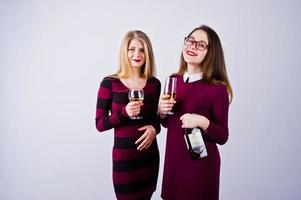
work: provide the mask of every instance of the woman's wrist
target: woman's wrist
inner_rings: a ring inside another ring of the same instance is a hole
[[[206,117],[202,116],[201,117],[201,127],[205,132],[209,126],[210,122]]]
[[[209,126],[210,121],[205,117],[202,115],[194,114],[192,114],[197,116],[197,121],[198,127],[205,131],[206,131]]]
[[[160,109],[158,109],[157,114],[161,119],[163,119],[167,117],[167,114],[163,113]]]
[[[161,113],[159,113],[159,117],[162,119],[165,119],[167,116],[167,114]]]

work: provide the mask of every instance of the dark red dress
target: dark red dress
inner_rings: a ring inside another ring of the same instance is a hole
[[[156,138],[148,149],[140,151],[137,150],[138,145],[134,142],[144,133],[137,130],[144,125],[153,125],[158,134],[160,131],[160,124],[157,115],[157,109],[161,86],[159,80],[155,78],[149,79],[143,89],[144,91],[144,104],[139,115],[143,116],[143,119],[137,120],[130,119],[125,111],[125,107],[129,101],[128,98],[128,93],[129,89],[117,78],[105,77],[101,83],[98,93],[96,116],[96,126],[99,131],[105,131],[114,128],[113,166],[113,183],[117,199],[124,200],[138,200],[150,196],[154,192],[156,188],[159,166],[159,153]]]
[[[169,116],[162,124],[168,128],[167,133],[166,151],[163,177],[162,192],[161,196],[165,200],[217,200],[219,196],[220,158],[219,152],[216,144],[224,144],[228,138],[228,116],[229,100],[226,86],[222,85],[208,85],[202,80],[189,83],[184,83],[183,76],[176,75],[177,79],[177,93],[174,114]],[[206,117],[211,121],[206,133],[202,133],[207,150],[208,156],[199,160],[192,160],[188,152],[184,138],[184,133],[181,127],[181,122],[179,118],[186,113],[193,113],[202,115]]]

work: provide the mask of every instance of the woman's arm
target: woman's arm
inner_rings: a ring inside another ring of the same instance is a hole
[[[205,131],[204,135],[213,141],[221,145],[226,143],[228,139],[229,132],[228,131],[228,119],[229,101],[229,97],[226,86],[222,86],[224,87],[220,87],[218,92],[215,97],[213,101],[212,114],[208,128]]]
[[[107,130],[108,130],[120,124],[122,120],[128,117],[127,113],[124,106],[121,110],[117,111],[119,112],[109,114],[112,104],[112,82],[113,81],[108,78],[104,78],[100,85],[98,92],[97,102],[96,111],[96,119],[95,117],[96,126],[97,130],[101,132]]]
[[[228,139],[228,116],[229,102],[228,93],[226,87],[221,87],[217,92],[217,93],[213,100],[212,108],[211,119],[209,119],[202,115],[194,114],[187,113],[181,116],[180,120],[182,120],[182,128],[193,128],[198,127],[202,129],[205,137],[212,141],[221,145],[226,143]]]

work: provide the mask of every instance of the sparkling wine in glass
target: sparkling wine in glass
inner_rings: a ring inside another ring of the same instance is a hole
[[[166,78],[165,83],[164,89],[163,93],[166,95],[169,95],[170,99],[172,99],[176,100],[176,91],[177,79],[174,77],[170,77],[170,76]],[[167,112],[169,113],[165,113],[170,115],[175,114],[172,111]]]
[[[144,94],[143,89],[130,89],[128,93],[129,102],[130,101],[136,101],[143,102],[144,98]],[[141,117],[138,113],[138,115],[130,117],[132,118],[130,119],[142,119],[142,115]]]

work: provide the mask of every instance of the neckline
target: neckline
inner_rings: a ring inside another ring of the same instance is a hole
[[[190,85],[194,83],[203,82],[203,79],[196,80],[191,82],[186,83],[184,80],[184,74],[182,75],[180,75],[181,82],[187,84],[185,85]]]
[[[189,81],[187,83],[191,83],[201,80],[203,77],[203,72],[192,74],[190,74],[186,71],[183,75],[183,80],[186,84],[187,78]]]
[[[128,90],[132,89],[128,87],[121,81],[121,80],[119,77],[118,79],[122,86],[126,88]],[[142,89],[144,90],[144,89],[147,85],[147,84],[150,79],[146,80],[146,81],[143,87],[139,88]]]

